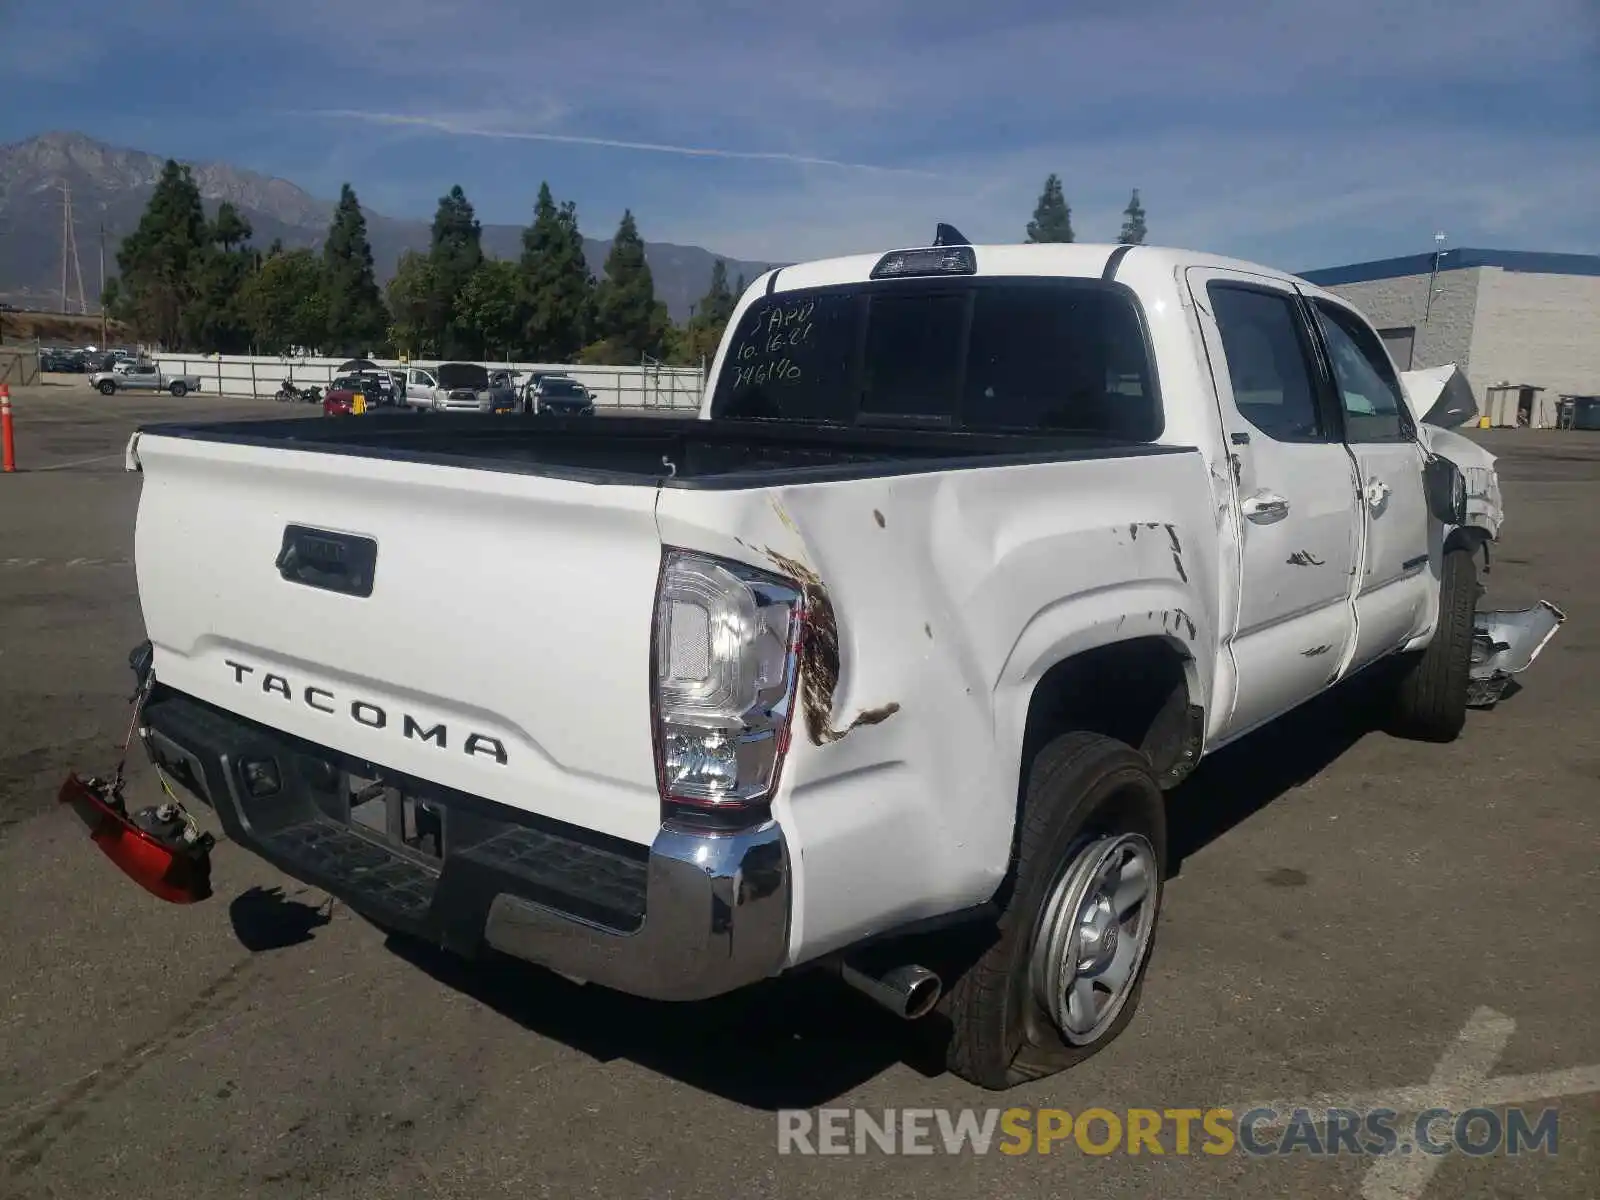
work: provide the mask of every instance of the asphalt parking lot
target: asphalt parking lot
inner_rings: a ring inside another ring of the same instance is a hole
[[[1479,435],[1500,459],[1510,517],[1487,586],[1502,607],[1548,598],[1568,612],[1567,624],[1516,693],[1449,747],[1404,743],[1372,731],[1349,696],[1318,704],[1220,754],[1171,800],[1177,861],[1141,1011],[1125,1038],[1075,1071],[995,1097],[936,1071],[918,1034],[823,980],[780,981],[703,1007],[667,1007],[596,992],[512,963],[460,964],[397,942],[250,856],[218,846],[212,900],[186,909],[160,904],[115,873],[53,796],[68,769],[109,770],[128,720],[127,650],[143,636],[130,556],[139,478],[121,471],[121,447],[137,423],[181,415],[286,415],[286,405],[207,398],[101,398],[81,388],[48,386],[16,396],[20,474],[0,477],[0,1025],[0,1195],[27,1197],[193,1196],[482,1197],[1125,1197],[1592,1197],[1600,1193],[1600,745],[1600,436],[1501,430]],[[779,1156],[777,1108],[1242,1108],[1258,1101],[1376,1105],[1432,1084],[1446,1105],[1559,1106],[1558,1153],[1427,1158],[1087,1155],[1067,1145],[1050,1155]],[[150,797],[151,778],[136,758],[134,796]]]

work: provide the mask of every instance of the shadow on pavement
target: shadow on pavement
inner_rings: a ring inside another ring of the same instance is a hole
[[[1376,680],[1356,678],[1320,696],[1265,727],[1206,757],[1190,778],[1167,795],[1169,850],[1168,878],[1180,874],[1184,860],[1254,815],[1280,796],[1312,779],[1368,734],[1383,727]]]
[[[386,947],[440,982],[475,999],[526,1028],[603,1062],[623,1058],[702,1090],[761,1111],[822,1106],[900,1062],[929,1077],[943,1073],[942,1057],[916,1025],[895,1019],[826,974],[815,972],[767,981],[726,996],[698,1003],[652,1002],[596,987],[575,984],[540,968],[495,953],[471,962],[403,936],[391,934]]]
[[[943,1073],[943,1041],[949,1029],[940,1015],[909,1024],[886,1014],[827,974],[816,972],[767,981],[731,995],[695,1004],[656,1003],[573,983],[539,968],[496,954],[470,962],[409,938],[391,934],[386,947],[446,986],[470,996],[529,1029],[604,1062],[621,1057],[703,1090],[760,1110],[824,1106],[899,1062],[930,1078]],[[1355,680],[1208,759],[1190,780],[1168,797],[1171,874],[1177,874],[1183,860],[1326,767],[1379,724],[1369,687]],[[908,953],[917,962],[929,959],[912,948]]]
[[[236,936],[241,944],[252,953],[284,948],[312,940],[316,929],[329,923],[332,917],[326,905],[313,905],[287,898],[281,887],[265,888],[257,886],[246,890],[234,899],[229,906],[229,917]]]

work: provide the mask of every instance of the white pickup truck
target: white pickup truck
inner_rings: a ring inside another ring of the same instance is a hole
[[[759,278],[737,305],[697,419],[606,418],[487,426],[456,415],[374,422],[277,421],[146,427],[129,446],[129,465],[147,475],[137,515],[136,577],[149,640],[142,738],[156,764],[213,807],[232,840],[383,925],[471,954],[487,945],[578,979],[657,999],[694,1001],[805,965],[826,966],[903,1016],[943,1013],[952,1070],[993,1089],[1063,1068],[1106,1045],[1132,1018],[1158,917],[1166,859],[1164,796],[1206,755],[1361,671],[1386,688],[1394,730],[1445,742],[1461,731],[1472,681],[1487,700],[1554,632],[1554,609],[1478,618],[1476,553],[1499,527],[1493,460],[1459,435],[1421,423],[1376,333],[1345,301],[1278,271],[1227,259],[1143,246],[941,246],[788,266]]]

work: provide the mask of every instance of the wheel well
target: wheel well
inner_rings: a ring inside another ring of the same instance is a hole
[[[1447,553],[1460,549],[1466,549],[1474,553],[1491,539],[1488,531],[1476,526],[1457,526],[1446,538],[1443,549]]]
[[[1140,750],[1149,758],[1163,787],[1175,786],[1198,761],[1203,727],[1203,711],[1189,695],[1186,666],[1189,660],[1169,642],[1155,636],[1111,644],[1075,655],[1052,666],[1038,681],[1031,697],[1023,741],[1021,785],[1025,789],[1028,769],[1037,750],[1061,732],[1080,731],[1100,733]]]

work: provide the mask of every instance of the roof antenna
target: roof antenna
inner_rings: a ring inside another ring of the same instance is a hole
[[[942,222],[937,224],[933,247],[964,245],[970,245],[970,241],[952,225]]]

